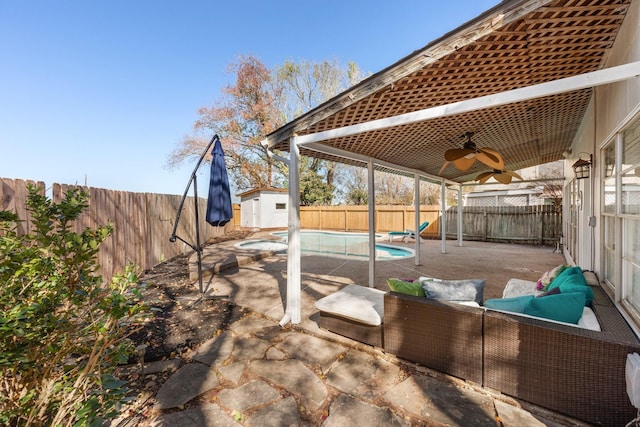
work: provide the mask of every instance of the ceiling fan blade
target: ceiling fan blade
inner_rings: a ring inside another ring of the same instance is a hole
[[[500,170],[504,170],[504,162],[501,156],[498,153],[498,161],[495,161],[495,156],[489,156],[485,153],[481,151],[476,156],[477,160],[489,167],[493,169]]]
[[[512,180],[512,176],[508,174],[504,173],[496,173],[494,176],[495,179],[499,182],[503,184],[510,184]]]
[[[449,161],[445,161],[443,165],[440,170],[439,169],[438,175],[441,175],[442,173],[448,165],[450,163]]]
[[[500,162],[504,163],[503,159],[500,153],[497,151],[493,149],[489,148],[481,148],[480,151],[499,164]]]
[[[504,171],[504,173],[511,175],[511,176],[516,178],[520,180],[523,180],[523,178],[517,173],[513,171]]]
[[[484,184],[485,182],[493,176],[494,172],[486,172],[479,174],[476,178],[477,182],[478,180],[480,184]]]
[[[462,157],[458,159],[453,161],[454,166],[461,171],[465,171],[469,169],[475,162],[476,161],[476,157],[470,158]]]
[[[471,154],[475,153],[476,152],[472,149],[450,149],[445,152],[445,160],[450,161],[454,161]]]

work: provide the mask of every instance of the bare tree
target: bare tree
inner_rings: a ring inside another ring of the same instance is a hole
[[[224,147],[231,178],[236,189],[241,191],[261,187],[286,187],[288,171],[287,165],[274,159],[261,144],[265,136],[285,123],[345,89],[363,76],[352,62],[345,68],[335,61],[327,61],[316,63],[306,61],[296,64],[290,61],[272,71],[256,58],[249,56],[241,56],[238,61],[230,66],[229,72],[236,76],[235,83],[224,88],[221,98],[212,106],[201,108],[192,134],[185,137],[169,155],[167,165],[172,168],[186,161],[194,161],[200,154],[213,133],[217,133],[221,138]],[[303,163],[316,177],[311,177],[308,171],[302,171],[310,182],[315,182],[317,178],[322,179],[328,189],[334,189],[335,163],[312,159]],[[317,203],[312,197],[307,203]],[[320,198],[326,202],[324,193]]]

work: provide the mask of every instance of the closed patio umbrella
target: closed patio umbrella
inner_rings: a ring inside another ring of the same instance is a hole
[[[204,291],[202,276],[202,249],[200,237],[197,179],[197,172],[209,149],[213,144],[211,167],[210,183],[207,204],[206,221],[213,226],[223,226],[230,221],[233,215],[228,178],[222,147],[218,135],[214,135],[199,159],[192,173],[178,208],[170,241],[180,240],[192,248],[197,254],[198,281],[199,285],[200,295],[196,302],[204,300]],[[193,184],[193,193],[195,216],[195,242],[189,242],[176,234],[182,210],[192,184]]]
[[[217,137],[212,152],[211,169],[206,216],[206,221],[213,226],[223,226],[231,220],[233,215],[228,177],[224,158],[224,154],[220,140]]]

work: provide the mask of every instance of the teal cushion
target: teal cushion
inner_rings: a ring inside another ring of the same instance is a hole
[[[571,277],[575,280],[578,280],[582,282],[582,284],[586,285],[586,281],[580,267],[576,266],[577,267],[571,267],[566,269],[557,276],[551,283],[547,289],[552,289],[558,287],[567,280]],[[572,284],[580,284],[575,282]],[[572,277],[576,275],[578,277]]]
[[[559,288],[560,292],[564,294],[569,293],[580,292],[585,295],[585,305],[591,304],[594,298],[594,293],[591,287],[586,285],[576,284],[572,284],[572,281],[565,281]]]
[[[425,292],[421,285],[421,283],[417,281],[415,282],[411,282],[393,278],[387,279],[387,283],[391,291],[397,292],[410,295],[421,297],[425,297]]]
[[[585,304],[585,294],[581,292],[574,292],[570,293],[563,293],[537,298],[532,298],[527,304],[524,311],[525,314],[538,317],[569,323],[577,324],[583,312]]]
[[[526,295],[522,296],[509,298],[497,299],[489,299],[485,301],[484,306],[492,309],[513,312],[520,313],[524,313],[525,308],[530,300],[535,297],[532,295]]]

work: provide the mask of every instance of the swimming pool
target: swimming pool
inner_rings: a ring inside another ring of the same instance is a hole
[[[300,231],[301,251],[307,254],[316,254],[367,260],[369,255],[369,235],[364,233],[345,233],[322,231]],[[273,232],[274,236],[279,237],[281,241],[265,240],[250,240],[236,244],[237,248],[267,250],[280,254],[286,253],[288,232]],[[375,244],[376,260],[394,260],[408,258],[414,256],[414,251],[407,248],[377,243]],[[377,238],[383,238],[383,235],[376,235]]]

